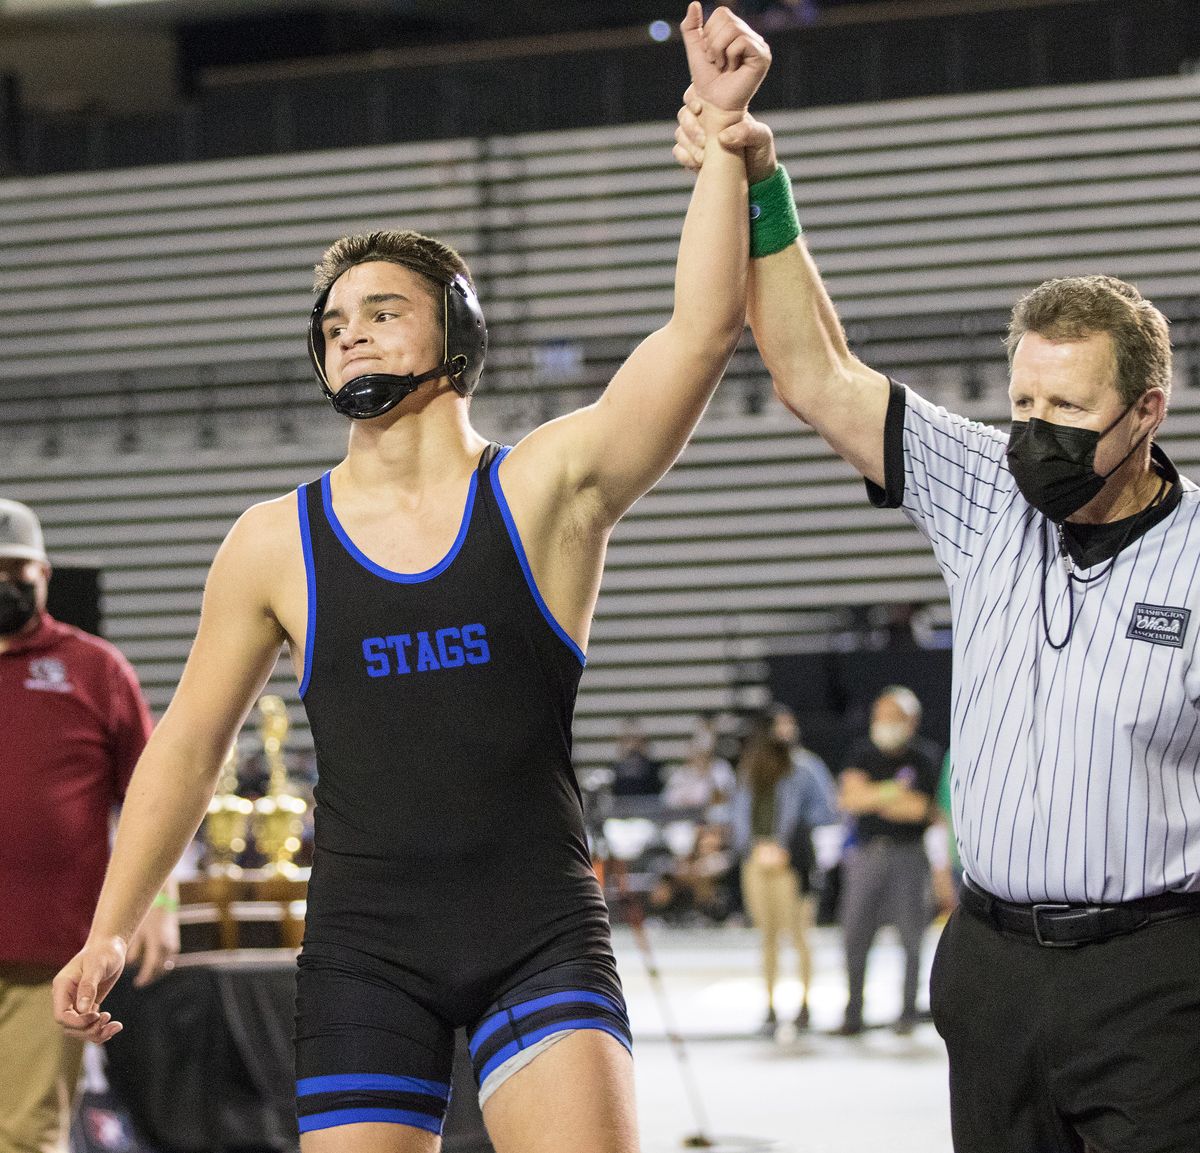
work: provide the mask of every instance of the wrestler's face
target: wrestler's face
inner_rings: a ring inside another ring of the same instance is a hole
[[[405,267],[385,261],[372,261],[350,267],[331,287],[322,316],[321,326],[325,341],[325,374],[334,393],[348,381],[370,373],[418,374],[436,367],[442,360],[444,338],[439,313],[439,289],[431,280]]]

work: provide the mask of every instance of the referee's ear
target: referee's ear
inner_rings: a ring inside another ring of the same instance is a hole
[[[1165,390],[1158,386],[1147,389],[1135,402],[1137,419],[1142,426],[1138,435],[1145,435],[1149,439],[1153,439],[1165,418],[1168,404]]]

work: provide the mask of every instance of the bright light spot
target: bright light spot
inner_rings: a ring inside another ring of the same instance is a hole
[[[651,38],[657,42],[665,42],[671,37],[671,26],[668,21],[662,20],[654,20],[649,27],[649,34]]]

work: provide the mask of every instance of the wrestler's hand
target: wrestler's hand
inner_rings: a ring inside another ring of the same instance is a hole
[[[773,134],[770,127],[744,112],[741,119],[719,132],[717,139],[722,146],[732,151],[743,151],[749,183],[755,183],[770,176],[775,170],[777,163]],[[694,84],[684,93],[684,101],[678,113],[673,155],[680,165],[693,171],[698,170],[702,164],[707,135],[700,121],[703,102],[697,95]]]
[[[125,965],[126,944],[119,936],[104,941],[90,942],[58,973],[53,982],[53,1003],[55,1019],[70,1036],[99,1043],[106,1042],[123,1028],[99,1007],[118,979]]]
[[[699,0],[691,0],[681,27],[692,84],[698,99],[725,112],[744,111],[765,76],[771,61],[771,51],[761,36],[726,7],[717,8],[705,23]]]

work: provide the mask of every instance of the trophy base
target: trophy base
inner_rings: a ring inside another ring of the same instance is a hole
[[[297,948],[302,940],[307,882],[310,870],[288,862],[286,872],[269,868],[239,870],[239,876],[219,875],[180,882],[180,926],[185,950],[233,949],[249,947]]]

